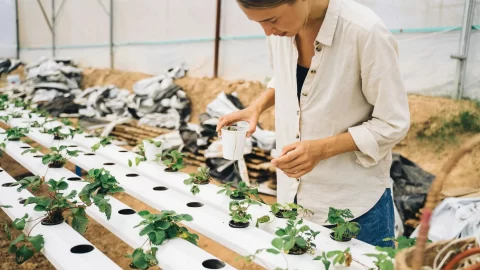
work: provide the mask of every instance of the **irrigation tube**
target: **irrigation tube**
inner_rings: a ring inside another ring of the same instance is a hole
[[[161,45],[182,44],[193,43],[212,42],[216,41],[214,37],[209,37],[205,38],[181,39],[175,40],[153,41],[123,42],[113,44],[114,47],[141,46],[152,46]],[[461,26],[452,26],[450,27],[441,27],[419,28],[391,29],[389,30],[395,34],[422,33],[431,33],[444,32],[453,28],[455,31],[463,29]],[[74,45],[70,45],[56,46],[55,49],[77,49],[100,48],[106,48],[111,46],[110,43],[105,43],[103,44],[94,44]],[[265,35],[246,35],[242,36],[224,36],[220,38],[223,41],[242,40],[246,40],[265,39]],[[36,47],[20,47],[21,50],[51,50],[54,48],[51,46],[40,46]],[[480,25],[473,25],[471,30],[480,30]]]

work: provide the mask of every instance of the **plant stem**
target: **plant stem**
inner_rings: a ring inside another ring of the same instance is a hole
[[[29,237],[32,231],[41,221],[38,222],[34,225],[33,226],[29,231],[27,235],[27,237]]]

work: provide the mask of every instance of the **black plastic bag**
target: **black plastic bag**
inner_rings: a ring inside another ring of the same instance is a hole
[[[393,154],[393,160],[390,175],[394,181],[393,188],[393,193],[394,201],[400,216],[403,222],[410,219],[417,219],[416,215],[423,206],[428,192],[435,176],[425,171],[414,163],[406,158],[398,154]],[[405,225],[404,235],[409,236],[413,231],[415,229]]]
[[[214,178],[218,180],[223,183],[232,183],[234,187],[242,180],[240,175],[238,171],[235,167],[239,168],[238,165],[234,165],[232,161],[221,158],[207,158],[206,163],[207,167],[210,168],[210,175]],[[231,163],[230,165],[226,166],[227,163]]]

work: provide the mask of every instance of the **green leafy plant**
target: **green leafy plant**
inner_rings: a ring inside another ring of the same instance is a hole
[[[185,180],[184,179],[184,184],[187,185],[192,185],[190,192],[194,195],[199,194],[200,190],[198,185],[204,185],[209,183],[210,179],[209,168],[208,168],[204,166],[198,168],[196,173],[191,173],[189,178]]]
[[[240,199],[251,198],[252,196],[262,203],[264,203],[263,199],[259,196],[258,188],[256,187],[249,187],[244,181],[240,181],[236,189],[232,189],[232,183],[226,183],[220,186],[222,188],[216,193],[219,194],[224,193],[228,196],[233,199]]]
[[[332,229],[334,233],[334,240],[339,241],[349,240],[351,238],[357,236],[360,229],[360,225],[356,222],[349,222],[344,219],[353,219],[354,217],[350,209],[336,209],[330,206],[329,210],[328,217],[327,221],[331,224],[336,226]]]
[[[314,254],[316,246],[313,242],[315,238],[320,232],[315,231],[311,230],[308,225],[303,225],[303,219],[297,220],[299,221],[289,220],[287,221],[287,225],[285,228],[281,228],[276,231],[277,238],[272,241],[272,245],[279,250],[283,250],[286,254],[301,254],[305,253]]]
[[[48,186],[48,196],[32,197],[27,198],[24,205],[34,204],[34,211],[46,212],[46,216],[41,222],[45,224],[57,224],[63,222],[66,218],[68,221],[71,217],[71,224],[74,229],[81,234],[84,234],[87,229],[89,221],[85,211],[86,205],[73,200],[77,194],[77,190],[73,190],[66,196],[62,191],[68,189],[68,184],[63,178],[58,181],[51,179],[46,183]]]
[[[29,126],[32,128],[38,128],[42,127],[42,124],[37,121],[32,121],[34,122],[30,122]]]
[[[0,208],[12,208],[12,206],[10,205],[0,205]]]
[[[34,226],[29,230],[28,234],[21,233],[19,236],[12,241],[12,238],[10,230],[10,226],[6,223],[4,226],[4,230],[6,234],[7,239],[11,241],[8,248],[8,253],[15,254],[15,261],[18,265],[22,264],[31,258],[36,252],[40,252],[44,245],[44,239],[42,235],[31,236],[31,232]],[[12,222],[12,227],[20,232],[24,230],[27,223],[33,221],[27,220],[29,216],[26,214],[21,218],[17,218]]]
[[[9,119],[10,119],[10,115],[6,115],[4,116],[0,116],[0,120],[6,123],[8,123]]]
[[[30,188],[34,191],[36,191],[40,189],[44,183],[44,181],[43,177],[37,176],[27,176],[29,177],[24,177],[24,178],[18,181],[13,183],[12,186],[21,186],[16,190],[19,192],[25,189]]]
[[[67,150],[67,146],[63,145],[59,147],[51,147],[50,149],[50,153],[43,155],[42,159],[42,163],[52,168],[60,168],[64,166],[67,162],[69,158],[78,156],[79,150]],[[29,153],[37,153],[39,149],[37,148],[31,148],[22,152],[22,154]],[[65,152],[66,158],[63,153],[63,152]]]
[[[138,150],[139,148],[138,154],[139,156],[134,158],[135,164],[137,166],[142,162],[146,161],[145,153],[143,143],[138,145]],[[131,161],[129,158],[128,163],[129,167],[132,167],[133,165],[132,159]]]
[[[11,118],[20,118],[24,115],[20,112],[13,112],[10,114]]]
[[[61,131],[63,128],[62,126],[58,126],[53,128],[48,129],[44,129],[44,133],[46,133],[52,135],[53,135],[55,140],[62,140],[68,138],[71,134],[64,133]]]
[[[353,259],[351,254],[350,252],[350,248],[348,248],[344,251],[339,251],[337,250],[328,252],[324,252],[319,256],[315,257],[314,260],[321,260],[325,267],[325,270],[329,270],[330,266],[340,265],[344,265],[349,268]],[[333,261],[329,261],[332,259],[333,257]]]
[[[28,108],[29,104],[28,102],[25,102],[21,99],[15,99],[12,101],[14,105],[14,107],[18,108],[22,108],[24,109]]]
[[[177,150],[170,150],[172,151],[167,151],[162,154],[163,162],[167,167],[166,171],[170,171],[175,172],[185,167],[183,157],[186,155]]]
[[[131,267],[139,269],[147,269],[158,264],[158,262],[155,256],[158,249],[154,246],[161,246],[166,240],[176,238],[176,237],[184,239],[196,245],[199,238],[198,235],[190,233],[186,228],[178,225],[179,222],[184,221],[192,221],[193,219],[189,214],[177,214],[173,211],[164,210],[159,214],[152,214],[148,211],[140,211],[138,214],[144,219],[134,228],[143,227],[139,234],[142,236],[148,235],[147,241],[139,248],[134,250],[133,254],[126,254],[125,256],[132,259]],[[151,249],[145,252],[143,247],[148,241]]]
[[[66,118],[62,118],[61,121],[62,124],[66,126],[73,126],[73,123],[70,119]]]
[[[113,139],[113,137],[109,136],[105,137],[101,137],[99,142],[95,144],[91,147],[92,151],[97,151],[101,146],[104,147],[107,145],[111,144],[111,142]]]
[[[88,178],[91,182],[84,187],[79,194],[79,197],[82,202],[88,206],[92,205],[92,200],[95,205],[99,208],[100,212],[105,213],[109,220],[111,216],[112,207],[109,203],[109,199],[104,197],[109,194],[114,194],[120,192],[124,192],[124,188],[120,187],[118,182],[115,177],[110,174],[110,172],[102,168],[100,169],[93,169],[89,170],[87,179]]]
[[[12,141],[19,141],[20,139],[21,138],[26,136],[27,133],[28,135],[29,129],[27,128],[15,127],[9,128],[11,129],[6,130],[6,139]]]
[[[252,217],[247,211],[250,206],[256,204],[256,205],[260,205],[260,203],[254,200],[247,198],[247,199],[240,201],[234,200],[229,203],[230,216],[232,217],[232,222],[236,225],[248,224]]]
[[[376,261],[374,261],[375,266],[380,270],[394,270],[394,264],[392,260],[388,255],[389,254],[381,253],[379,254],[365,254],[365,256],[372,257],[376,259]]]
[[[162,146],[162,141],[156,141],[152,139],[146,139],[145,141],[149,142],[149,143],[154,145],[158,148]]]
[[[294,220],[301,214],[304,216],[309,216],[313,215],[313,211],[307,209],[300,205],[293,203],[287,203],[283,205],[279,203],[275,203],[271,205],[271,211],[274,215],[276,217],[280,218],[284,218]],[[257,227],[259,227],[259,224],[268,223],[270,222],[270,216],[266,215],[257,219],[256,226]]]

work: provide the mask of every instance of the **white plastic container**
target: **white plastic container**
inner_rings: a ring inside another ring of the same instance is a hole
[[[147,161],[153,161],[157,159],[157,156],[155,155],[161,154],[164,147],[165,142],[162,140],[155,140],[152,142],[151,142],[148,140],[144,140],[143,143],[145,154]],[[156,142],[160,142],[162,143],[161,146],[157,147],[154,143]]]
[[[239,126],[235,126],[235,131],[231,130],[227,130],[232,126],[227,126],[222,128],[222,143],[223,155],[224,159],[231,160],[239,160],[243,158],[245,144],[246,140],[246,136],[248,129],[248,127]]]

